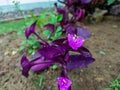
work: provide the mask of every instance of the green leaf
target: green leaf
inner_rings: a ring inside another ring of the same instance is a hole
[[[55,34],[56,39],[57,38],[61,36],[62,34],[62,32],[58,32],[56,33]]]
[[[27,40],[23,40],[21,44],[24,45],[28,44]]]
[[[53,14],[50,14],[51,19],[50,23],[52,24],[56,24],[57,22],[57,16]]]
[[[53,70],[56,70],[58,67],[55,63],[52,67]]]
[[[57,21],[59,22],[63,19],[63,15],[61,14],[57,16]]]
[[[39,42],[35,42],[33,46],[34,49],[38,48],[40,45],[40,43]]]
[[[111,90],[111,88],[106,88],[103,90]]]
[[[40,76],[39,81],[39,85],[41,88],[43,81],[43,76]]]
[[[35,50],[29,49],[28,52],[30,54],[32,54],[34,51]]]
[[[60,32],[62,30],[61,26],[58,26],[56,30],[56,32]]]
[[[32,45],[30,46],[34,45],[35,42],[34,39],[30,38],[28,40],[29,45]]]
[[[49,30],[45,30],[41,33],[46,37],[50,36],[51,32]]]
[[[18,49],[21,51],[25,49],[25,48],[26,47],[22,46]]]
[[[115,90],[119,90],[116,86],[115,89]]]
[[[37,18],[34,13],[31,12],[31,17],[35,20],[37,20]]]
[[[42,25],[44,20],[45,20],[47,12],[45,11],[46,12],[42,12],[38,18],[37,20],[37,24],[41,26],[41,23]]]
[[[34,51],[30,54],[33,55],[35,54],[35,50],[32,50]]]
[[[114,3],[116,1],[114,0],[107,0],[107,4],[110,5]]]

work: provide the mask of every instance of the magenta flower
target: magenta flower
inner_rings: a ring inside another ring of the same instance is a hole
[[[69,45],[72,49],[76,50],[80,47],[83,46],[84,42],[85,41],[83,37],[78,37],[77,35],[69,34],[68,35],[68,41]]]
[[[58,84],[59,90],[69,90],[70,86],[71,88],[72,83],[68,78],[62,77],[58,77],[57,81],[58,79]]]

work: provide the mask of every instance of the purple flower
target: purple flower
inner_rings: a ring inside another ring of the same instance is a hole
[[[57,81],[58,79],[58,84],[59,90],[69,90],[70,86],[71,88],[72,83],[68,78],[64,77],[58,77]]]
[[[68,34],[68,42],[70,47],[72,47],[72,49],[76,50],[80,47],[83,46],[85,40],[83,39],[85,38],[80,37],[76,36],[78,35]]]
[[[28,39],[31,34],[35,33],[35,29],[36,23],[35,21],[30,27],[26,28],[25,35],[27,39]]]

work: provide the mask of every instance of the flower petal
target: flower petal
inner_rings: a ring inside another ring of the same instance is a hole
[[[64,77],[58,77],[57,81],[58,79],[58,84],[59,90],[69,90],[70,86],[71,88],[72,83],[68,78]]]
[[[75,37],[74,35],[70,34],[68,34],[68,38],[69,46],[73,47],[71,48],[75,50],[76,50],[80,47],[83,46],[85,40],[83,39],[85,38],[79,37]]]
[[[81,27],[77,27],[77,35],[83,37],[85,39],[90,37],[91,35],[89,31],[88,32],[87,28]]]

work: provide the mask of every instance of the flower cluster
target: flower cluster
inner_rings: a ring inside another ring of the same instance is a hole
[[[80,10],[81,8],[75,10],[75,15],[74,15],[71,17],[69,17],[70,12],[69,9],[72,8],[74,9],[74,4],[81,2],[78,4],[82,7],[85,4],[90,2],[92,0],[65,0],[64,2],[60,1],[61,2],[65,4],[66,4],[66,6],[65,8],[61,8],[56,5],[58,4],[55,4],[58,14],[64,15],[63,16],[62,20],[58,23],[57,22],[57,26],[53,24],[50,23],[44,26],[44,28],[48,28],[52,34],[53,33],[55,32],[55,27],[59,27],[58,26],[62,27],[62,33],[64,33],[67,35],[65,36],[52,41],[49,43],[47,42],[39,36],[35,30],[36,22],[36,21],[29,27],[26,29],[25,34],[26,38],[29,38],[30,35],[33,34],[39,39],[40,39],[40,46],[38,51],[32,56],[30,60],[24,55],[22,57],[21,62],[22,70],[22,74],[26,77],[28,77],[29,73],[30,69],[31,70],[34,72],[38,72],[42,71],[51,66],[55,63],[59,63],[62,67],[63,69],[60,76],[59,76],[57,80],[58,82],[58,86],[59,90],[71,90],[71,87],[72,83],[68,77],[67,70],[71,69],[82,68],[87,66],[91,63],[95,61],[95,60],[89,50],[83,46],[86,39],[90,37],[90,32],[84,27],[80,27],[75,24],[76,20],[76,15],[78,20],[80,20],[84,15],[84,11],[82,11]],[[71,54],[71,52],[75,52],[75,54]],[[79,9],[80,11],[78,11]]]

